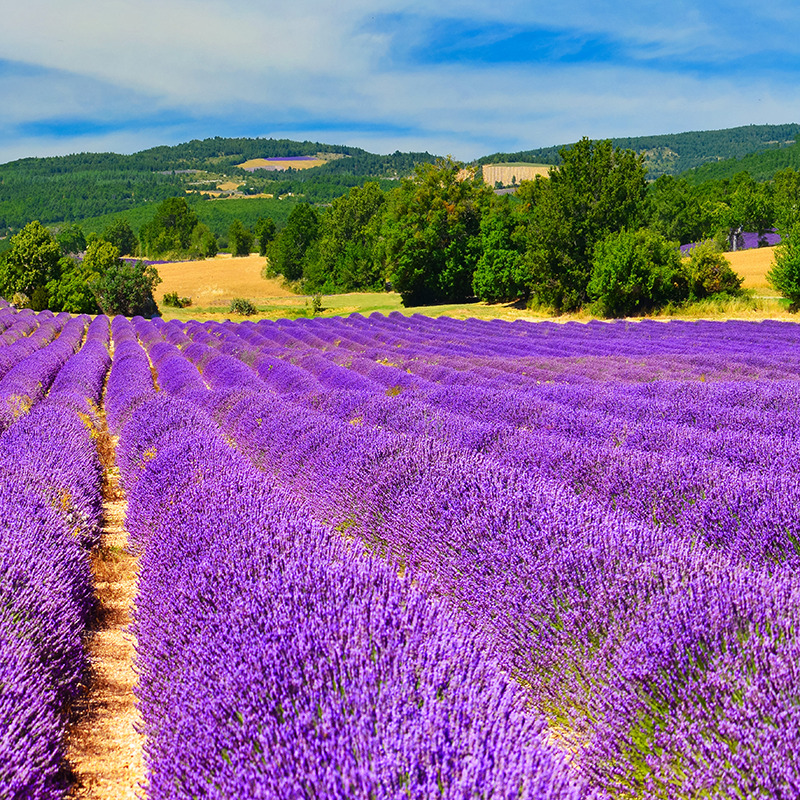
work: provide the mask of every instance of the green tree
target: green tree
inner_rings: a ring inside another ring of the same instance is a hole
[[[207,225],[202,223],[198,223],[193,230],[190,242],[189,255],[194,258],[212,258],[218,254],[219,247],[217,238]]]
[[[143,253],[150,259],[170,254],[182,255],[187,252],[190,246],[192,233],[199,221],[184,197],[171,197],[164,200],[158,207],[153,218],[140,229],[140,238]]]
[[[773,184],[773,205],[775,226],[782,231],[787,231],[800,221],[800,171],[789,168],[775,173]]]
[[[69,225],[60,229],[56,236],[56,240],[59,245],[63,256],[76,255],[85,251],[87,244],[86,238],[80,225]]]
[[[64,311],[76,314],[98,314],[100,310],[91,287],[91,281],[97,277],[85,264],[63,256],[60,262],[60,277],[49,282],[46,287],[49,299],[49,308],[54,311]]]
[[[527,299],[528,289],[525,282],[524,260],[525,246],[525,218],[522,203],[512,200],[509,195],[504,195],[492,205],[489,211],[483,215],[481,222],[482,251],[473,276],[473,288],[477,297],[490,302],[509,301],[520,298]]]
[[[480,223],[483,209],[490,203],[491,189],[475,176],[463,174],[463,164],[447,158],[432,164],[422,164],[417,167],[414,176],[390,193],[382,234],[386,271],[405,306],[462,301],[473,294],[472,278],[481,254]]]
[[[288,281],[297,281],[302,277],[305,265],[306,253],[318,237],[319,215],[315,208],[307,203],[298,203],[292,210],[283,229],[273,242],[269,250],[270,267],[275,273],[284,275]]]
[[[743,278],[735,273],[725,255],[713,241],[708,240],[699,244],[691,250],[687,270],[689,281],[690,296],[700,299],[716,294],[724,293],[736,295],[740,292]]]
[[[383,285],[383,266],[376,247],[379,238],[383,212],[386,205],[386,197],[377,182],[366,182],[363,186],[352,188],[348,194],[336,199],[320,218],[318,244],[308,255],[304,272],[304,284],[307,291],[316,292],[379,290]]]
[[[627,316],[656,308],[672,301],[685,299],[688,294],[687,282],[681,263],[680,252],[676,243],[669,242],[656,232],[648,229],[641,229],[634,231],[622,231],[608,234],[605,238],[596,244],[591,279],[587,287],[589,296],[596,302],[596,306],[602,315],[608,317]]]
[[[157,314],[158,310],[153,297],[154,288],[161,280],[154,266],[139,261],[132,263],[122,261],[116,247],[102,240],[97,240],[89,245],[84,262],[85,269],[92,274],[91,287],[97,302],[103,313],[108,315],[141,316],[149,318]]]
[[[746,172],[741,172],[734,176],[729,188],[729,212],[726,222],[732,238],[732,249],[736,249],[734,238],[737,232],[745,231],[756,231],[762,234],[773,226],[774,214],[771,185],[766,183],[758,183]]]
[[[251,252],[254,236],[252,232],[244,226],[240,220],[235,219],[228,228],[228,238],[229,248],[232,256],[236,257],[249,256]]]
[[[532,198],[534,202],[529,226],[526,265],[531,292],[540,303],[567,311],[579,308],[589,299],[587,291],[596,244],[611,233],[639,228],[646,211],[645,199],[646,185],[643,158],[631,151],[614,149],[609,140],[597,142],[585,138],[570,148],[561,150],[562,166],[550,170],[549,178],[536,180]]]
[[[123,218],[119,218],[109,225],[101,234],[101,238],[117,247],[121,255],[135,256],[137,248],[137,238],[127,219]]]
[[[37,221],[29,223],[11,239],[10,249],[5,252],[0,263],[0,290],[7,298],[18,292],[31,297],[36,289],[43,287],[51,280],[59,276],[59,261],[62,255],[60,247],[46,228]]]
[[[797,224],[784,233],[781,243],[776,247],[775,256],[775,265],[767,274],[767,281],[786,298],[790,300],[790,311],[794,313],[800,310],[800,224]]]
[[[648,186],[647,198],[649,205],[649,226],[670,241],[678,241],[682,244],[694,242],[713,233],[714,225],[709,231],[709,221],[704,214],[697,193],[685,178],[679,178],[669,175],[663,175]]]
[[[259,255],[263,257],[267,255],[269,245],[274,239],[276,235],[276,226],[274,220],[270,217],[258,219],[254,227],[254,233],[259,246]]]

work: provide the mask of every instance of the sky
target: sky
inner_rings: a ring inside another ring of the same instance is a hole
[[[373,152],[424,151],[468,161],[479,156],[568,143],[585,136],[595,139],[800,121],[800,5],[787,1],[651,1],[553,0],[442,0],[422,3],[393,0],[291,0],[16,0],[3,0],[0,17],[0,163],[24,157],[107,151],[129,153],[156,146],[216,136],[288,138],[362,147]]]

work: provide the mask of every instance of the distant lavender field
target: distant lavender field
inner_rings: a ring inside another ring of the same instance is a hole
[[[105,380],[103,412],[118,441],[118,462],[128,499],[127,527],[143,553],[136,614],[149,797],[597,798],[796,797],[800,792],[800,643],[800,325],[775,322],[510,323],[400,315],[231,323],[69,318],[0,309],[0,448],[13,466],[48,456],[50,430],[81,443],[89,437],[61,418],[89,419]],[[9,734],[0,744],[0,785],[32,797],[54,797],[60,712],[82,668],[79,640],[57,631],[81,629],[85,579],[68,567],[46,584],[17,554],[48,530],[47,564],[79,564],[70,553],[92,541],[94,483],[78,480],[92,454],[61,448],[52,477],[8,484],[9,525],[0,546],[5,604],[0,620],[0,714]],[[37,512],[64,485],[79,511]],[[20,636],[20,611],[34,615],[42,637]],[[64,637],[63,661],[42,659],[52,637]],[[78,539],[56,532],[75,523],[84,531]],[[22,751],[49,755],[21,766]]]
[[[780,243],[781,237],[774,229],[761,235],[756,232],[744,232],[740,234],[737,240],[737,250],[744,250],[767,246],[774,246]],[[688,255],[699,243],[691,243],[680,246],[680,250],[683,255]]]

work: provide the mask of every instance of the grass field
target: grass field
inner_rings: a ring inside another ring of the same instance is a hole
[[[247,298],[259,309],[252,319],[312,316],[311,297],[295,294],[280,278],[265,280],[260,275],[266,259],[257,255],[239,258],[222,254],[213,259],[164,264],[156,266],[163,282],[157,287],[156,299],[164,319],[230,319],[238,321],[244,318],[227,311],[233,298]],[[655,319],[686,318],[721,318],[754,320],[770,318],[797,320],[786,309],[786,304],[766,282],[765,275],[773,263],[774,247],[727,254],[734,270],[745,278],[744,287],[751,290],[747,297],[735,300],[707,301],[673,312],[665,312],[655,315]],[[447,316],[463,319],[554,319],[546,311],[528,309],[517,303],[491,303],[479,302],[406,308],[402,306],[400,295],[394,292],[369,293],[365,292],[323,296],[322,316],[400,312],[407,315],[419,313],[429,316]],[[192,305],[184,310],[163,306],[163,295],[172,292],[192,299]],[[586,321],[594,317],[589,311],[557,316],[558,321]]]

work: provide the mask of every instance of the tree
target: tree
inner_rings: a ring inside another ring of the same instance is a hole
[[[273,271],[284,276],[288,281],[297,281],[302,277],[305,264],[306,253],[318,237],[319,215],[314,207],[307,203],[298,203],[292,210],[289,216],[285,227],[273,242],[269,250],[270,265]]]
[[[157,314],[158,310],[153,295],[154,288],[161,280],[155,268],[140,261],[132,263],[122,261],[116,247],[102,240],[97,240],[89,245],[84,262],[84,267],[92,276],[90,285],[99,306],[104,314],[111,316],[115,315],[134,316],[139,315],[149,318]]]
[[[705,241],[692,248],[687,269],[688,274],[690,295],[698,300],[716,294],[724,293],[736,295],[740,292],[743,278],[735,273],[731,267],[730,263],[718,246],[712,241]]]
[[[137,246],[137,238],[126,218],[119,218],[109,225],[102,233],[101,238],[117,247],[121,255],[128,255],[132,256],[136,254]]]
[[[465,174],[462,164],[449,158],[439,160],[434,164],[420,164],[413,177],[391,192],[382,233],[384,240],[384,256],[387,273],[405,306],[464,301],[473,294],[472,277],[481,254],[480,222],[483,209],[489,204],[492,193],[475,175]]]
[[[775,256],[775,265],[767,274],[767,280],[774,288],[790,301],[790,311],[794,313],[800,310],[800,225],[796,224],[785,233],[780,244],[776,247]]]
[[[793,169],[789,168],[775,173],[773,183],[773,203],[775,222],[776,227],[782,231],[787,231],[800,221],[800,172]]]
[[[189,252],[190,256],[197,258],[212,258],[217,255],[219,248],[217,238],[207,225],[202,223],[198,223],[193,230],[190,243]]]
[[[87,245],[86,238],[80,225],[70,225],[64,227],[59,230],[56,236],[56,240],[59,245],[63,256],[76,255],[85,251]]]
[[[269,244],[273,241],[276,235],[276,226],[274,220],[270,217],[258,219],[254,227],[254,233],[259,245],[259,255],[263,257],[267,255],[268,248]]]
[[[587,289],[589,296],[594,300],[601,314],[608,317],[628,316],[658,307],[672,301],[685,299],[688,294],[686,277],[682,269],[680,253],[676,243],[669,242],[656,232],[646,229],[641,229],[634,231],[622,231],[609,234],[596,245],[592,273]]]
[[[54,311],[64,311],[76,314],[98,314],[100,310],[91,287],[91,280],[97,276],[83,263],[63,256],[60,262],[60,278],[49,281],[47,288],[49,303],[48,307]]]
[[[152,220],[144,225],[140,231],[140,240],[144,254],[151,259],[172,253],[180,255],[189,250],[192,233],[199,221],[184,197],[171,197],[164,200],[158,207]]]
[[[531,292],[540,303],[567,311],[579,308],[589,299],[587,289],[591,274],[595,245],[610,233],[637,229],[644,218],[646,185],[643,158],[631,151],[614,149],[609,140],[594,142],[585,138],[570,148],[561,150],[562,166],[550,170],[549,178],[535,180],[532,193],[533,206],[529,228],[526,266]]]
[[[36,289],[42,288],[51,280],[59,276],[59,261],[62,255],[60,247],[48,230],[37,221],[29,223],[11,239],[10,248],[0,261],[0,290],[7,298],[18,292],[31,297]]]
[[[229,248],[232,256],[237,257],[246,256],[250,255],[254,237],[253,233],[244,226],[240,220],[235,219],[228,228],[228,236]]]
[[[525,245],[524,241],[525,223],[523,206],[520,202],[511,200],[510,195],[503,195],[483,216],[481,223],[482,252],[473,276],[473,288],[477,297],[490,302],[514,300],[527,297],[528,290],[525,284],[524,261]]]
[[[729,188],[729,209],[728,216],[726,221],[733,250],[737,249],[737,234],[745,230],[755,230],[761,235],[773,226],[774,211],[770,184],[757,184],[747,172],[741,172],[734,176]]]
[[[383,266],[376,248],[379,237],[383,213],[386,205],[386,197],[377,182],[366,182],[363,186],[352,188],[347,195],[335,199],[320,219],[318,245],[308,254],[304,271],[304,285],[309,292],[322,291],[326,292],[376,290],[381,289],[383,284]]]
[[[709,230],[709,221],[702,208],[697,194],[685,178],[679,178],[669,175],[663,175],[649,185],[647,197],[649,206],[649,226],[671,241],[675,240],[683,244],[694,242],[713,233],[714,223]]]

